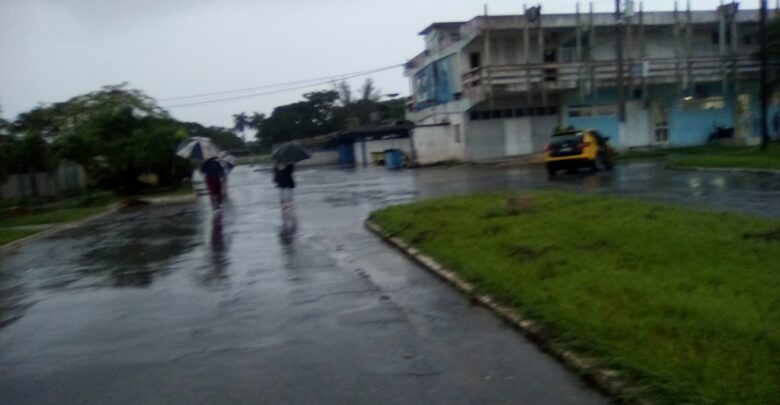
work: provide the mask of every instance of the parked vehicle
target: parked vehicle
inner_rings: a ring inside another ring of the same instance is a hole
[[[586,130],[574,131],[555,132],[546,148],[545,161],[548,173],[553,177],[558,170],[571,170],[585,167],[594,170],[611,170],[613,166],[612,158],[614,152],[607,142],[610,137],[605,137],[593,130]]]
[[[716,126],[713,131],[708,138],[708,143],[716,143],[721,140],[726,139],[732,139],[734,136],[734,128],[729,128],[721,126]]]

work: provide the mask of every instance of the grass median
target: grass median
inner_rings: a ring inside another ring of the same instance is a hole
[[[370,216],[387,232],[399,236],[496,299],[549,327],[569,347],[599,359],[605,366],[618,368],[644,388],[644,397],[663,403],[776,403],[780,395],[780,274],[780,221],[711,212],[624,199],[559,192],[535,192],[522,195],[492,194],[434,200],[380,210]]]
[[[118,200],[112,193],[102,192],[88,196],[73,198],[54,203],[53,207],[40,211],[24,212],[0,220],[0,246],[45,230],[48,225],[77,221],[95,215],[105,210],[105,208]]]
[[[708,150],[698,150],[688,153],[681,153],[671,154],[669,158],[669,163],[674,166],[685,167],[730,168],[761,169],[776,170],[780,170],[780,144],[770,144],[768,148],[763,150],[758,147],[722,147],[712,148]]]

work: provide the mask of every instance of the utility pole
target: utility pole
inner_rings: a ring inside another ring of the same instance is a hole
[[[768,84],[768,61],[767,38],[766,26],[767,24],[767,0],[761,0],[760,11],[760,44],[761,48],[760,52],[761,66],[760,78],[761,86],[760,90],[761,126],[761,149],[767,149],[769,140],[768,127],[768,113],[767,115],[769,93]]]
[[[622,141],[625,134],[626,109],[625,102],[623,68],[623,44],[622,37],[623,33],[622,26],[622,20],[620,0],[615,0],[616,39],[617,78],[617,82],[618,122],[618,142]]]

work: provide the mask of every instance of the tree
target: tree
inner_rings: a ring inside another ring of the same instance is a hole
[[[293,103],[276,107],[269,116],[255,112],[245,125],[257,131],[255,137],[263,147],[270,147],[281,142],[330,133],[346,128],[348,121],[356,119],[361,124],[367,124],[376,121],[396,121],[404,119],[405,105],[403,99],[380,101],[381,95],[371,79],[367,79],[362,86],[360,99],[353,98],[349,84],[345,81],[333,83],[334,90],[324,91],[316,91],[303,94],[303,100]],[[240,115],[235,113],[234,118]]]
[[[58,156],[78,163],[84,168],[91,182],[121,192],[135,192],[141,187],[139,176],[149,173],[157,175],[159,185],[171,182],[176,167],[182,167],[181,159],[175,156],[176,143],[181,140],[181,125],[174,120],[149,97],[137,90],[124,89],[125,85],[103,87],[98,91],[75,97],[63,103],[48,106],[56,126],[54,141]]]
[[[242,112],[241,113],[233,115],[234,127],[234,131],[241,134],[241,138],[245,141],[244,133],[248,126],[249,121],[246,113]]]
[[[273,111],[270,117],[266,118],[262,121],[262,135],[261,144],[266,147],[282,142],[329,133],[340,128],[339,123],[334,118],[333,114],[335,103],[338,99],[337,91],[318,91],[304,94],[305,100],[277,107]]]
[[[255,130],[255,137],[259,142],[262,137],[262,133],[264,122],[266,118],[265,114],[257,113],[259,112],[254,112],[247,124],[249,128]]]
[[[341,106],[345,106],[352,103],[352,92],[349,84],[345,79],[340,82],[335,82],[333,83],[336,93],[337,91],[339,101]]]
[[[11,170],[11,157],[10,142],[12,139],[9,131],[10,123],[2,117],[2,109],[0,106],[0,194],[2,190],[2,186],[7,180]],[[0,198],[2,198],[1,193]]]
[[[767,23],[767,53],[770,66],[774,68],[774,71],[770,72],[770,82],[771,88],[770,93],[780,87],[780,18],[774,18]],[[760,54],[755,56],[760,59]]]
[[[179,126],[185,130],[185,137],[205,137],[210,138],[220,149],[229,150],[242,149],[245,145],[244,141],[235,134],[235,132],[223,127],[213,126],[207,127],[195,122],[179,122]]]
[[[381,99],[381,95],[379,89],[374,88],[373,80],[367,77],[361,89],[361,100],[366,101],[370,101],[377,102]]]

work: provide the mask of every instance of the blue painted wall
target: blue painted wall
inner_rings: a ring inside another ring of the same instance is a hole
[[[685,146],[692,146],[705,144],[711,134],[717,126],[721,126],[729,128],[733,126],[733,116],[730,104],[727,100],[725,109],[697,110],[680,110],[679,103],[675,101],[671,101],[668,108],[669,132],[669,145],[674,147]]]
[[[592,106],[597,105],[615,105],[617,97],[615,89],[609,89],[600,88],[593,94],[582,99],[576,94],[570,94],[572,101],[566,105],[563,121],[565,125],[574,127],[576,129],[592,129],[597,131],[603,136],[610,137],[610,144],[615,147],[620,147],[620,143],[618,138],[619,128],[616,114],[609,115],[582,117],[568,117],[568,107],[575,106],[588,105]]]
[[[724,101],[724,108],[720,109],[696,110],[689,110],[681,109],[682,94],[676,94],[675,87],[667,87],[661,90],[671,95],[666,97],[668,114],[669,136],[669,145],[675,147],[701,145],[706,143],[709,137],[718,126],[729,128],[734,127],[733,112],[733,95],[728,95]],[[717,96],[722,94],[722,88],[720,83],[711,83],[703,88],[701,84],[697,85],[700,91],[705,91],[704,95],[700,94],[696,97],[707,96]]]
[[[669,137],[669,145],[675,147],[692,146],[705,144],[713,131],[719,126],[730,128],[734,127],[734,107],[736,100],[733,95],[727,95],[723,109],[697,110],[685,110],[680,108],[682,95],[675,86],[652,86],[648,96],[653,100],[664,100],[667,106]],[[582,100],[576,94],[568,94],[570,101],[566,106],[563,122],[577,129],[592,128],[611,138],[612,144],[617,147],[621,146],[617,135],[618,131],[617,117],[615,115],[590,117],[568,117],[568,107],[582,105],[614,104],[616,97],[613,89],[599,89],[598,93]],[[760,136],[760,127],[759,94],[757,85],[742,82],[740,92],[744,94],[750,94],[751,100],[750,106],[751,120],[754,136]],[[720,83],[711,83],[702,89],[700,84],[696,91],[698,97],[715,96],[720,95],[722,91]],[[780,105],[769,105],[768,124],[771,136],[780,136],[774,129],[774,117],[776,113],[780,118]]]
[[[761,134],[761,124],[760,95],[758,86],[749,86],[749,93],[751,96],[750,108],[751,112],[752,136],[760,138]],[[777,115],[780,120],[780,105],[773,105],[770,98],[770,103],[768,106],[767,122],[770,138],[780,139],[780,128],[775,131],[774,124],[774,117]]]
[[[610,144],[616,147],[620,147],[618,136],[618,123],[616,115],[610,115],[608,116],[586,117],[566,117],[565,121],[566,125],[572,126],[576,129],[593,129],[600,133],[601,135],[610,137]]]

